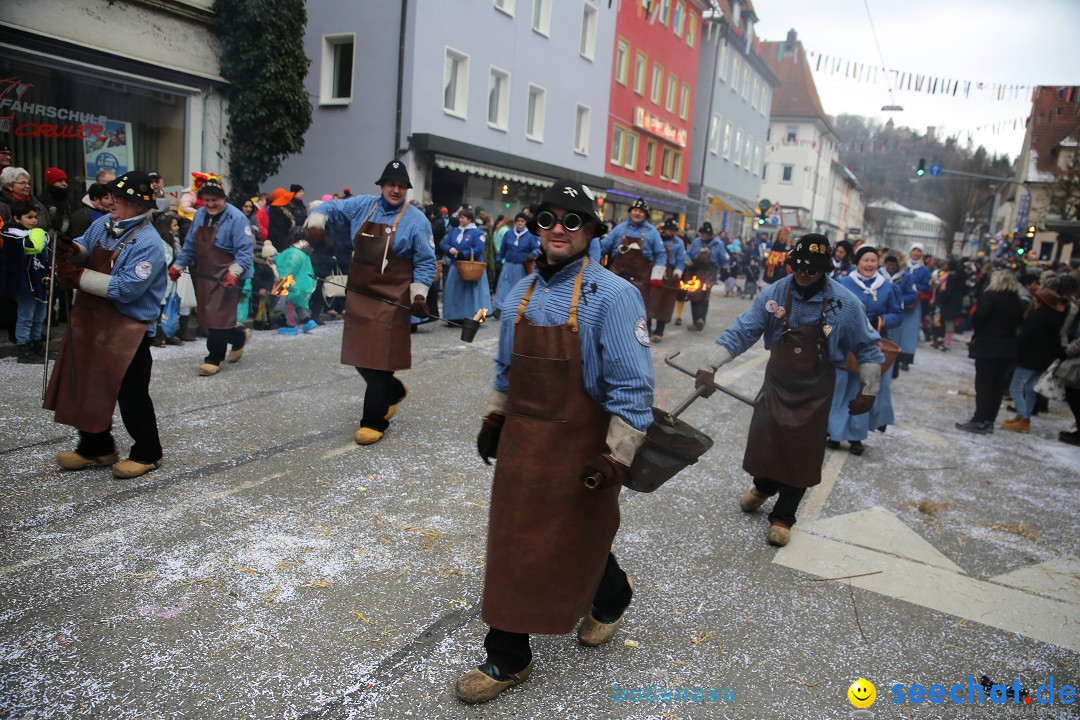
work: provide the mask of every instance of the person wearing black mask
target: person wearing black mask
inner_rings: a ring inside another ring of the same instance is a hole
[[[46,189],[43,195],[39,196],[39,200],[48,209],[48,229],[61,234],[67,234],[69,230],[71,209],[68,198],[69,194],[69,180],[67,174],[59,168],[51,167],[46,169],[45,174]]]
[[[739,499],[743,512],[755,512],[771,495],[780,495],[769,517],[768,543],[781,547],[788,543],[796,511],[807,488],[819,485],[836,370],[846,365],[848,352],[855,354],[863,387],[850,406],[853,415],[870,411],[880,382],[880,363],[885,359],[875,343],[881,338],[869,325],[863,304],[848,290],[827,275],[832,269],[829,240],[821,234],[807,234],[798,239],[785,260],[793,272],[768,286],[722,336],[698,373],[697,385],[707,397],[715,392],[712,384],[716,370],[755,344],[763,335],[770,357],[752,419],[742,466],[753,478],[754,486]]]

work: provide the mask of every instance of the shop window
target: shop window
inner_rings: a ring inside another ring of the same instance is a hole
[[[613,126],[610,153],[610,164],[617,166],[622,166],[625,148],[626,129],[618,124]]]
[[[616,82],[623,85],[627,85],[628,61],[630,46],[628,41],[622,38],[619,38],[616,51],[615,68],[615,76]]]
[[[528,113],[526,132],[526,138],[542,143],[544,134],[544,124],[546,104],[546,91],[543,87],[529,84]]]
[[[323,35],[320,81],[320,105],[345,105],[351,102],[353,90],[353,73],[355,33],[336,35]]]
[[[445,52],[444,77],[444,112],[465,119],[468,91],[468,73],[469,57],[462,53],[447,46]]]
[[[663,81],[664,73],[663,66],[658,63],[654,63],[653,67],[650,97],[651,102],[657,105],[661,103]]]
[[[627,132],[626,147],[623,166],[632,171],[636,171],[637,167],[637,158],[639,142],[639,137],[636,133]]]
[[[510,73],[495,67],[490,67],[488,101],[488,113],[487,118],[489,126],[500,130],[506,130],[508,125],[510,82]]]
[[[495,8],[511,16],[514,16],[515,4],[515,0],[494,0],[494,4]]]
[[[656,151],[656,141],[649,139],[646,146],[646,152],[644,160],[644,166],[643,171],[645,175],[652,176],[654,173],[654,163]]]
[[[533,0],[532,26],[533,30],[545,36],[550,36],[552,5],[552,0]]]
[[[638,51],[635,57],[634,80],[634,92],[640,95],[644,96],[647,61],[647,57],[645,53]]]
[[[594,60],[596,42],[597,20],[597,8],[588,0],[584,0],[580,41],[580,55],[590,61]]]
[[[576,106],[574,140],[574,148],[575,152],[583,155],[588,155],[591,109],[587,106],[579,104]]]

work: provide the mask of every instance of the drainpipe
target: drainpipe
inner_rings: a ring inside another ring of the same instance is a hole
[[[405,50],[407,10],[408,0],[401,0],[401,9],[399,35],[398,70],[397,77],[396,100],[395,135],[392,155],[395,159],[399,158],[399,151],[401,144],[401,132],[403,109],[403,69]]]
[[[717,77],[719,50],[720,42],[726,42],[726,34],[721,27],[718,34],[716,46],[714,50],[714,71],[711,77],[708,110],[705,127],[705,141],[703,145],[703,151],[700,181],[699,180],[698,217],[695,224],[699,226],[703,222],[703,218],[708,212],[701,207],[706,196],[704,181],[706,172],[706,166],[709,150],[711,122],[713,117],[713,106]],[[720,132],[719,126],[716,132]]]

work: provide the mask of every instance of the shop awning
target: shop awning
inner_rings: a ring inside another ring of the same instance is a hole
[[[716,191],[710,193],[717,204],[727,211],[746,216],[755,216],[758,210],[750,203],[730,194]]]
[[[551,185],[555,179],[507,169],[473,161],[443,155],[435,154],[435,164],[439,167],[459,172],[517,183],[531,185],[545,188]]]
[[[616,198],[608,198],[620,202],[630,203],[638,197],[644,197],[650,205],[661,209],[683,213],[687,211],[687,196],[668,192],[640,183],[633,182],[622,178],[609,178],[611,186],[606,192],[616,196]],[[621,195],[621,200],[617,199]]]

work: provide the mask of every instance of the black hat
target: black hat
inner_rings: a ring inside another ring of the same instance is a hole
[[[153,180],[157,180],[162,179],[162,177],[158,172],[154,171],[153,171],[148,174],[151,179]]]
[[[829,241],[823,234],[811,233],[800,237],[796,240],[793,249],[788,253],[787,262],[795,271],[801,270],[811,274],[829,271],[832,267],[832,261]]]
[[[680,229],[678,222],[675,218],[668,218],[661,227],[661,230],[669,230],[673,232],[678,232]]]
[[[11,147],[9,142],[5,140],[0,140],[0,152],[11,153]]]
[[[205,195],[213,195],[221,197],[227,197],[226,193],[220,179],[211,177],[206,179],[200,187],[198,191],[198,196],[201,197]]]
[[[385,167],[380,177],[375,184],[380,185],[393,180],[399,181],[403,181],[407,188],[414,187],[411,183],[407,169],[403,163],[397,160],[388,163]]]
[[[698,231],[700,233],[705,233],[714,234],[713,227],[710,222],[706,221],[707,222],[703,222]]]
[[[515,217],[515,222],[520,219],[528,221],[529,218],[527,214],[523,212],[519,212]]]
[[[638,197],[630,206],[629,210],[639,209],[649,214],[650,209],[647,203],[643,197]]]
[[[880,255],[879,251],[874,247],[868,244],[863,244],[855,252],[853,263],[858,264],[861,258],[861,257],[868,253],[873,253],[876,255]]]
[[[561,179],[552,184],[545,193],[541,203],[533,208],[533,217],[528,224],[529,230],[535,234],[539,235],[539,228],[536,222],[536,214],[553,206],[558,206],[568,212],[574,212],[579,214],[593,222],[593,237],[601,237],[605,231],[603,224],[597,214],[595,207],[595,195],[587,186],[573,180]]]
[[[468,205],[463,205],[456,213],[458,217],[465,216],[471,219],[471,220],[475,220],[476,214],[472,207]]]
[[[156,208],[156,201],[151,186],[151,179],[148,173],[138,171],[130,171],[116,178],[105,186],[109,193],[141,207],[149,209]]]
[[[298,184],[291,184],[289,190],[289,191],[295,194],[296,192],[304,190],[303,186]]]

